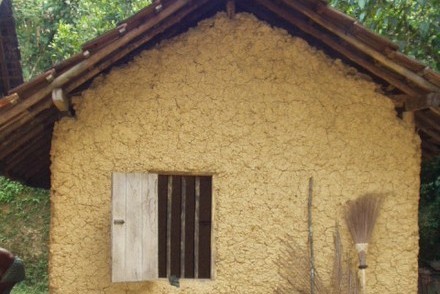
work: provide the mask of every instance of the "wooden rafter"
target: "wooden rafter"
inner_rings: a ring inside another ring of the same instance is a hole
[[[422,97],[415,99],[412,97],[407,98],[405,102],[405,110],[408,111],[413,111],[431,108],[432,107],[436,107],[440,106],[440,92],[436,93],[431,93]]]

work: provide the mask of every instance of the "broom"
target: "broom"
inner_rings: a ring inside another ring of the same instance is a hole
[[[376,195],[368,194],[347,203],[346,218],[347,225],[357,250],[359,258],[359,268],[361,272],[361,285],[362,293],[366,294],[366,275],[365,271],[367,267],[366,260],[368,246],[379,212],[380,207],[382,203],[382,198]]]

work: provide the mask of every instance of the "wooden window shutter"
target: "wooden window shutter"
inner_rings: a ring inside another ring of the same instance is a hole
[[[158,278],[158,211],[157,198],[158,174],[130,173],[113,173],[112,182],[112,282],[133,282],[150,280]]]

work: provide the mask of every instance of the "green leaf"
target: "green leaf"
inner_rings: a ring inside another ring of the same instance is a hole
[[[420,34],[423,36],[427,36],[429,31],[430,25],[430,23],[425,21],[420,24],[419,31],[420,29]]]

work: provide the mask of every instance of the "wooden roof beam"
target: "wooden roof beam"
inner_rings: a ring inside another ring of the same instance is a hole
[[[11,134],[3,137],[3,132],[0,137],[1,141],[0,148],[0,157],[7,156],[13,152],[18,148],[29,142],[43,133],[50,128],[51,130],[51,125],[55,122],[59,115],[55,110],[51,113],[37,118],[30,122],[28,126],[24,130],[20,132],[14,132]]]
[[[437,153],[437,156],[440,152],[440,148],[432,144],[427,144],[426,142],[422,142],[422,148],[425,150],[429,150],[430,155],[432,155],[429,157],[434,157]]]
[[[38,86],[45,85],[53,81],[56,75],[57,71],[53,68],[37,76],[31,80],[18,86],[14,88],[9,91],[9,94],[14,94],[16,93],[20,95]]]
[[[424,133],[433,140],[437,141],[436,142],[436,144],[440,144],[440,133],[433,131],[431,129],[419,126],[418,125],[418,130]]]
[[[169,6],[171,3],[177,0],[155,0],[148,6],[138,12],[132,16],[126,19],[119,23],[117,27],[99,36],[94,39],[89,41],[82,45],[82,50],[89,50],[92,52],[96,51],[112,42],[127,32],[140,25],[148,19],[157,14],[165,7]]]
[[[437,132],[440,136],[440,125],[437,123],[433,121],[424,115],[419,113],[416,113],[415,116],[419,126],[422,129],[427,129],[427,128],[431,129],[435,132]],[[440,144],[440,139],[439,142]]]
[[[440,106],[440,92],[436,93],[431,93],[425,96],[419,98],[409,97],[406,100],[404,104],[405,106],[405,110],[408,111],[414,111],[426,109],[433,107],[437,107]]]
[[[235,2],[234,0],[227,0],[226,7],[227,14],[230,19],[234,19],[235,17],[235,13],[236,9]]]
[[[47,161],[46,157],[50,156],[49,155],[49,149],[43,148],[44,149],[39,149],[37,150],[33,153],[29,154],[25,157],[20,158],[17,162],[16,160],[13,164],[6,165],[4,166],[4,170],[8,171],[21,170],[25,170],[23,174],[23,178],[30,178],[27,175],[33,172],[33,170],[40,168],[39,164],[44,161]]]
[[[12,105],[13,105],[17,104],[20,98],[18,94],[16,93],[13,94],[0,99],[0,109],[7,106]]]
[[[72,116],[70,101],[67,96],[63,89],[64,88],[56,88],[52,90],[52,101],[55,106],[59,111],[63,113],[67,113],[70,116]]]
[[[8,157],[4,158],[3,162],[4,162],[6,166],[11,165],[15,162],[19,162],[21,159],[26,157],[38,150],[46,146],[46,145],[50,145],[51,139],[51,135],[50,133],[46,133],[40,137],[30,143],[25,147],[18,152]]]

